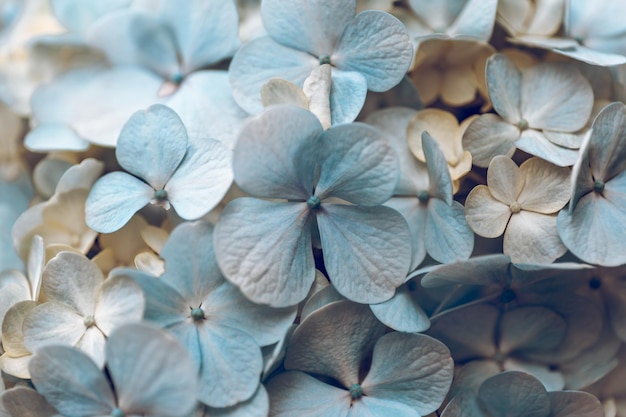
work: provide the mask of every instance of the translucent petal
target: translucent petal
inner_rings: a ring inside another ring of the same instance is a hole
[[[516,142],[520,136],[520,132],[517,127],[503,120],[496,115],[490,114],[486,114],[480,116],[471,123],[465,132],[462,140],[463,148],[472,154],[473,163],[480,167],[487,167],[494,156],[501,155],[512,157],[515,151]]]
[[[49,346],[41,349],[31,361],[29,367],[33,382],[38,392],[42,394],[59,412],[68,417],[83,417],[89,415],[109,415],[115,407],[115,398],[108,380],[96,365],[84,354],[73,348],[62,346]]]
[[[365,303],[377,303],[385,301],[392,297],[395,289],[403,283],[406,276],[411,258],[410,236],[406,222],[400,214],[391,208],[383,206],[366,207],[326,204],[317,216],[326,268],[330,279],[339,293],[354,301]]]
[[[174,328],[177,324],[184,323],[190,315],[190,304],[176,290],[159,279],[142,272],[125,270],[118,273],[132,278],[140,285],[144,294],[145,304],[144,319],[158,323],[161,327]]]
[[[9,413],[8,416],[18,415],[25,417],[59,417],[58,412],[48,402],[42,395],[33,389],[23,386],[18,386],[3,393],[2,398],[2,406],[0,410],[5,409]]]
[[[265,28],[275,41],[288,47],[307,52],[316,56],[331,54],[338,38],[344,28],[355,16],[355,1],[336,2],[332,0],[323,0],[313,3],[302,0],[291,1],[287,3],[277,0],[269,0],[262,3],[261,12]]]
[[[318,154],[320,146],[318,137],[324,130],[315,115],[303,109],[292,106],[284,105],[270,108],[261,115],[250,120],[243,129],[234,152],[233,165],[235,180],[242,189],[254,196],[306,200],[312,195],[317,167],[319,159]]]
[[[361,73],[354,71],[345,71],[334,68],[332,72],[332,81],[330,95],[330,104],[332,124],[348,123],[353,121],[359,114],[365,102],[367,91],[367,83],[365,78]]]
[[[392,194],[396,186],[399,174],[397,157],[393,148],[389,145],[380,131],[368,125],[356,123],[335,126],[325,131],[320,137],[317,146],[321,148],[320,153],[320,176],[314,193],[322,200],[329,197],[337,197],[359,205],[372,206],[384,203]]]
[[[369,396],[398,402],[409,406],[417,411],[421,415],[426,415],[437,409],[443,401],[450,387],[454,365],[449,351],[444,344],[428,336],[394,332],[382,337],[378,340],[374,349],[371,366],[367,375],[361,385],[364,392]]]
[[[307,109],[309,106],[308,99],[302,89],[292,82],[279,78],[273,78],[263,85],[261,91],[261,97],[264,108],[271,105],[288,104]]]
[[[285,360],[285,369],[290,370],[297,370],[315,374],[333,377],[346,388],[360,382],[359,373],[361,362],[370,356],[375,342],[384,333],[384,327],[375,317],[367,306],[346,301],[337,301],[329,304],[317,310],[306,318],[294,332],[290,341]]]
[[[430,327],[430,322],[428,316],[413,298],[411,293],[406,286],[401,286],[390,300],[382,303],[370,305],[371,310],[378,319],[387,326],[397,331],[411,333],[422,332],[426,330]]]
[[[135,112],[122,129],[116,148],[116,156],[120,165],[129,172],[144,180],[156,190],[162,190],[185,156],[188,142],[186,130],[179,116],[168,107],[161,105],[153,105],[147,110]]]
[[[585,126],[590,115],[593,104],[593,91],[587,80],[573,67],[565,63],[544,63],[525,69],[522,73],[521,106],[522,118],[527,121],[529,126],[534,129],[544,129],[568,132],[574,132]]]
[[[521,137],[515,142],[515,146],[525,152],[538,157],[561,167],[570,166],[574,165],[578,157],[578,150],[566,148],[555,144],[549,141],[540,131],[529,129],[522,132]]]
[[[345,27],[330,57],[333,65],[342,70],[359,72],[364,75],[369,90],[379,92],[388,90],[400,82],[410,67],[413,53],[413,47],[406,29],[402,23],[390,14],[378,11],[369,10],[360,13]]]
[[[323,64],[313,70],[304,82],[302,91],[306,94],[309,110],[317,116],[321,123],[324,129],[328,129],[331,125],[331,112],[330,95],[333,82],[331,76],[331,66],[328,64]]]
[[[73,0],[52,0],[51,5],[54,15],[65,27],[74,32],[84,33],[93,23],[101,17],[116,10],[122,9],[130,5],[131,0],[97,0],[89,2],[85,2]]]
[[[24,340],[24,344],[30,352],[36,353],[45,346],[52,345],[61,345],[72,346],[76,345],[87,330],[85,326],[83,317],[73,310],[63,304],[52,302],[47,302],[36,307],[25,317],[23,325]]]
[[[204,215],[214,208],[222,199],[230,187],[233,181],[232,158],[232,153],[227,147],[217,140],[206,139],[194,141],[189,145],[185,157],[178,168],[169,180],[165,188],[168,194],[168,199],[176,211],[183,219],[190,220],[196,219]]]
[[[239,21],[235,4],[218,0],[191,0],[193,1],[175,2],[170,1],[163,2],[160,12],[163,19],[172,30],[184,67],[184,72],[189,73],[198,69],[215,64],[225,58],[232,56],[239,45],[238,32],[238,25]]]
[[[491,36],[496,15],[496,11],[498,4],[498,0],[470,0],[466,2],[464,7],[453,23],[447,28],[446,32],[452,36],[466,36],[478,39],[483,42],[487,42]]]
[[[306,78],[319,63],[317,58],[307,53],[292,49],[277,43],[269,37],[261,37],[244,44],[236,53],[229,68],[229,75],[235,101],[248,113],[256,114],[263,110],[260,93],[263,85],[272,78],[282,78],[301,86]]]
[[[4,351],[14,357],[26,356],[31,354],[24,345],[23,322],[26,316],[36,305],[35,301],[26,300],[15,304],[5,313],[2,323],[2,344]]]
[[[95,325],[86,329],[79,340],[73,345],[88,355],[99,368],[103,368],[105,360],[104,349],[106,341],[103,333]]]
[[[488,59],[486,69],[486,82],[489,93],[489,97],[496,112],[505,120],[513,124],[520,122],[522,117],[521,111],[522,99],[522,75],[509,58],[502,54],[496,54]]]
[[[279,203],[247,198],[241,198],[232,201],[222,212],[220,220],[216,226],[214,238],[216,255],[220,268],[230,282],[236,284],[248,299],[261,304],[269,304],[275,307],[282,307],[296,304],[305,298],[315,278],[315,270],[311,242],[312,218],[305,203]]]
[[[466,221],[464,209],[460,203],[454,201],[449,205],[438,199],[432,199],[428,204],[428,216],[424,233],[425,248],[429,255],[438,262],[447,263],[467,259],[469,258],[474,247],[474,234]]]
[[[94,314],[96,325],[108,337],[113,329],[123,324],[131,322],[138,322],[143,318],[144,308],[144,299],[141,287],[128,277],[111,277],[104,281],[99,292]]]
[[[85,212],[87,225],[94,230],[104,233],[112,233],[123,227],[135,213],[151,201],[155,191],[151,186],[126,173],[120,172],[112,172],[99,179],[94,185],[86,201]]]
[[[601,180],[605,182],[622,173],[626,168],[626,160],[623,155],[626,155],[626,138],[624,135],[626,124],[626,107],[621,103],[611,103],[600,112],[593,123],[591,136],[588,144],[584,152],[586,153],[591,171],[594,179]]]
[[[556,228],[556,214],[552,215],[547,215],[523,210],[518,213],[512,215],[504,235],[503,252],[511,256],[511,261],[517,263],[526,263],[530,262],[543,263],[551,263],[564,254],[568,250],[562,243]]]

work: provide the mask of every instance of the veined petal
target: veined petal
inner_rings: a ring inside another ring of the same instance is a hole
[[[381,204],[391,197],[397,183],[399,174],[397,154],[385,139],[382,132],[371,126],[360,123],[353,123],[335,126],[325,131],[320,137],[318,146],[322,148],[320,152],[320,176],[314,193],[322,200],[329,197],[337,197],[359,205],[372,206]]]
[[[447,28],[446,32],[452,36],[465,36],[478,39],[483,42],[487,42],[491,36],[496,18],[496,11],[498,7],[498,0],[468,0],[465,4],[461,12],[453,23]]]
[[[579,156],[578,149],[571,149],[559,146],[548,140],[540,131],[529,129],[522,132],[520,138],[515,142],[515,146],[519,149],[536,156],[558,166],[571,166],[575,164]]]
[[[222,199],[228,190],[233,181],[232,158],[232,152],[219,141],[210,139],[201,139],[190,142],[185,157],[178,168],[166,184],[165,189],[168,195],[168,199],[176,211],[183,219],[190,220],[199,218],[214,208]]]
[[[521,111],[522,99],[522,74],[508,57],[499,53],[492,56],[487,60],[486,73],[486,82],[489,93],[489,97],[495,110],[502,118],[510,123],[515,124],[521,121],[522,115]]]
[[[511,158],[503,156],[496,156],[491,160],[487,174],[487,182],[491,195],[497,200],[505,204],[509,205],[517,201],[522,190],[525,184],[526,177],[521,175],[520,169]]]
[[[353,301],[372,304],[385,301],[392,297],[396,289],[404,282],[411,260],[410,236],[407,224],[401,214],[386,206],[365,207],[325,204],[317,217],[325,263],[329,277],[337,291]]]
[[[116,157],[120,165],[129,172],[144,180],[156,190],[162,190],[183,159],[187,150],[188,137],[183,123],[178,115],[169,107],[162,105],[153,105],[147,110],[141,110],[133,114],[123,127],[116,148]]]
[[[279,203],[247,198],[240,198],[230,202],[224,210],[216,227],[214,236],[215,252],[219,266],[229,281],[237,285],[247,298],[261,304],[269,304],[275,307],[282,307],[296,304],[305,298],[315,278],[315,268],[312,250],[311,235],[312,217],[306,203]]]
[[[409,269],[411,271],[417,268],[420,263],[424,260],[426,253],[424,238],[424,231],[426,227],[428,209],[426,205],[422,203],[415,197],[393,197],[384,204],[401,213],[407,222],[411,236],[412,256],[411,265]]]
[[[449,205],[438,199],[431,199],[428,204],[428,215],[424,232],[424,242],[426,250],[430,256],[438,262],[447,263],[467,259],[469,258],[474,247],[474,234],[466,221],[464,209],[462,205],[455,200]]]
[[[248,113],[257,114],[263,110],[260,91],[263,85],[272,78],[282,78],[301,86],[314,68],[319,65],[318,59],[310,54],[281,45],[269,37],[261,37],[248,42],[241,47],[234,56],[229,69],[229,75],[235,101]]]
[[[173,2],[169,1],[163,2],[160,12],[162,18],[172,30],[184,66],[183,73],[190,73],[196,70],[216,63],[223,59],[231,56],[239,45],[238,32],[238,25],[239,21],[235,4],[229,1],[211,0],[189,0],[181,2]]]
[[[130,277],[140,285],[145,299],[145,304],[144,319],[151,321],[156,322],[159,326],[172,329],[178,324],[185,322],[190,315],[191,308],[188,301],[181,296],[175,289],[158,278],[139,271],[120,271],[119,274]]]
[[[570,169],[565,167],[558,167],[543,160],[538,158],[530,158],[521,165],[519,171],[523,178],[524,187],[521,191],[517,199],[518,202],[524,210],[546,214],[555,213],[566,205],[570,197]]]
[[[267,31],[275,41],[288,47],[311,53],[316,56],[331,54],[337,40],[343,29],[355,17],[356,4],[354,0],[339,2],[331,0],[320,0],[313,2],[302,0],[297,0],[286,3],[279,0],[270,0],[262,2],[261,11],[263,23]]]
[[[280,78],[273,78],[263,85],[261,91],[261,97],[264,108],[272,105],[287,104],[296,106],[305,109],[309,109],[309,104],[308,99],[302,88],[291,82]]]
[[[577,391],[571,392],[566,392],[550,391],[548,395],[550,402],[550,415],[554,417],[598,417],[605,415],[602,404],[595,396],[586,392]]]
[[[492,158],[498,155],[504,155],[512,158],[515,151],[515,144],[520,136],[520,130],[515,126],[503,120],[498,116],[493,114],[484,114],[475,119],[468,127],[463,136],[462,142],[463,148],[471,153],[474,164],[480,167],[488,167]]]
[[[304,82],[302,90],[304,94],[306,94],[309,110],[317,116],[321,123],[324,129],[328,129],[331,125],[331,108],[330,97],[333,81],[331,77],[332,73],[330,64],[323,64],[313,70]]]
[[[601,111],[593,122],[591,136],[584,152],[587,156],[589,165],[594,179],[606,182],[626,170],[626,137],[624,133],[626,130],[626,107],[624,104],[615,102],[608,105]],[[587,169],[586,166],[581,169]]]
[[[68,417],[77,417],[105,415],[109,415],[116,405],[115,398],[108,380],[105,376],[89,357],[76,349],[64,346],[48,346],[40,350],[31,361],[29,367],[33,382],[38,392],[42,394],[59,412]]]
[[[183,346],[171,336],[154,327],[138,323],[125,325],[115,330],[111,335],[106,346],[107,365],[115,388],[119,406],[125,413],[155,415],[170,417],[186,415],[196,406],[197,388],[196,371]]]
[[[97,326],[105,336],[109,336],[113,329],[123,324],[131,322],[138,322],[143,318],[144,310],[144,296],[140,286],[128,277],[119,276],[106,279],[100,288],[94,314],[95,322]]]
[[[269,108],[262,114],[252,119],[244,126],[234,151],[233,166],[235,181],[245,191],[255,196],[277,198],[307,200],[312,194],[319,159],[318,155],[321,145],[318,136],[323,132],[323,128],[315,115],[306,110],[293,106],[283,105]]]
[[[430,197],[438,199],[449,205],[452,204],[452,194],[453,190],[452,181],[448,168],[447,162],[439,146],[436,141],[427,131],[422,131],[422,146],[426,163],[428,170],[430,183],[429,192]]]
[[[103,233],[111,233],[118,230],[126,224],[135,213],[151,201],[155,191],[152,187],[140,180],[124,172],[113,172],[104,176],[95,183],[87,198],[85,208],[86,222],[90,228]]]
[[[517,263],[551,263],[566,252],[567,248],[562,243],[556,228],[556,214],[552,215],[542,214],[523,210],[518,213],[512,215],[504,235],[503,251],[511,257],[511,261]]]
[[[544,129],[567,132],[574,132],[585,126],[592,110],[594,98],[592,89],[588,81],[573,67],[565,63],[544,63],[525,69],[522,73],[521,96],[521,117],[528,122],[529,126],[534,129]]]
[[[397,331],[411,333],[422,332],[427,330],[430,326],[430,321],[427,315],[412,296],[406,285],[398,288],[395,294],[390,300],[377,304],[371,304],[370,308],[376,318],[386,325]]]
[[[500,236],[505,230],[511,214],[509,206],[495,199],[490,192],[490,189],[486,186],[480,185],[472,189],[466,200],[465,207],[465,212],[467,223],[475,233],[483,237],[494,238]]]
[[[45,398],[42,394],[31,388],[24,386],[17,386],[12,389],[3,392],[0,410],[6,410],[9,416],[17,415],[27,417],[59,417],[58,412]],[[32,414],[34,412],[37,414]]]
[[[47,302],[32,309],[29,314],[25,317],[23,325],[24,339],[24,344],[29,351],[36,353],[44,346],[53,345],[75,346],[87,330],[85,326],[83,317],[75,311],[63,304],[55,302]]]
[[[269,408],[270,407],[268,395],[264,385],[262,383],[258,388],[256,393],[249,399],[231,407],[215,408],[205,406],[205,414],[198,414],[197,417],[264,417],[268,416]]]
[[[330,102],[331,118],[332,124],[348,123],[354,121],[360,112],[365,102],[367,91],[367,83],[365,78],[361,73],[354,71],[346,71],[332,68],[332,78],[330,94]]]
[[[513,371],[509,371],[494,376],[488,379],[480,386],[478,395],[479,401],[489,415],[498,416],[506,415],[512,417],[543,417],[549,415],[550,405],[547,393],[541,382],[532,376],[526,373]]]
[[[344,28],[331,56],[331,63],[341,70],[361,72],[366,79],[369,90],[379,92],[388,90],[399,83],[408,71],[411,63],[413,52],[413,47],[406,29],[400,21],[388,13],[373,10],[369,10],[360,13]]]

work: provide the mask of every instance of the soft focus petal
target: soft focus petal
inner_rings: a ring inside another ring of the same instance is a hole
[[[464,7],[453,23],[447,28],[446,32],[452,36],[466,36],[478,39],[483,42],[487,42],[491,36],[496,15],[496,11],[498,4],[498,0],[470,0],[466,2]]]
[[[430,325],[428,316],[413,298],[411,293],[406,286],[401,286],[390,300],[379,304],[372,304],[370,307],[373,313],[381,322],[397,331],[412,333],[422,332],[428,329]]]
[[[144,298],[140,286],[127,277],[111,277],[106,280],[101,287],[99,292],[94,314],[96,324],[105,336],[109,336],[113,329],[125,323],[140,321],[143,317],[144,309]]]
[[[24,344],[29,351],[35,353],[44,346],[53,345],[59,345],[74,346],[79,342],[87,329],[84,323],[84,318],[75,311],[62,304],[54,302],[47,302],[36,307],[25,317],[23,325],[24,339]]]
[[[47,123],[40,126],[37,126],[28,132],[24,140],[24,146],[29,150],[33,152],[70,151],[80,152],[89,149],[90,142],[82,138],[72,129],[66,125],[60,124]]]

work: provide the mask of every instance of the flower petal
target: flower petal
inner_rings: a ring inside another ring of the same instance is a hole
[[[430,183],[429,192],[430,197],[441,200],[450,206],[452,203],[452,194],[453,190],[452,181],[448,168],[447,162],[437,142],[427,131],[422,131],[422,146],[426,163],[428,170]]]
[[[339,293],[354,301],[368,304],[383,302],[392,297],[395,289],[403,283],[409,268],[411,257],[410,237],[407,224],[401,214],[386,206],[365,207],[325,204],[322,211],[318,213],[317,220],[321,238],[325,264],[330,279]]]
[[[447,263],[468,259],[470,256],[474,247],[474,234],[466,221],[464,209],[462,205],[455,200],[449,205],[438,199],[431,199],[428,204],[428,216],[424,233],[425,248],[429,255],[438,262]]]
[[[501,155],[512,157],[515,151],[515,144],[520,136],[520,132],[517,127],[501,119],[499,116],[491,114],[484,114],[475,119],[468,127],[463,136],[462,142],[463,148],[471,153],[474,164],[480,167],[487,167],[494,156]]]
[[[518,167],[513,160],[505,156],[496,156],[491,160],[487,174],[487,182],[491,195],[497,200],[505,204],[509,205],[517,201],[522,190],[525,184],[524,182],[525,178]]]
[[[401,213],[407,222],[411,236],[412,256],[411,265],[409,270],[414,270],[424,260],[426,253],[424,238],[424,231],[426,227],[427,217],[427,206],[419,202],[418,198],[412,197],[394,197],[384,204]]]
[[[522,116],[521,112],[522,96],[522,74],[508,57],[499,53],[488,58],[486,69],[486,82],[489,93],[489,97],[492,103],[494,110],[505,120],[510,123],[515,124],[521,121]]]
[[[315,278],[315,268],[311,244],[311,236],[312,218],[305,203],[279,203],[247,198],[240,198],[230,202],[224,210],[216,227],[214,236],[215,252],[220,268],[230,282],[236,284],[248,299],[261,304],[269,304],[275,307],[282,307],[296,304],[305,298]]]
[[[564,207],[570,197],[570,170],[565,167],[557,167],[549,163],[538,158],[530,158],[520,165],[520,173],[523,178],[524,187],[521,191],[517,200],[524,210],[527,210],[546,214],[554,213]]]
[[[506,415],[512,417],[543,417],[549,415],[550,404],[546,390],[540,382],[530,375],[522,372],[511,371],[498,374],[488,379],[480,386],[478,395],[479,401],[486,411],[491,415],[497,416]]]
[[[401,286],[390,300],[382,303],[370,305],[370,308],[375,316],[383,323],[387,326],[397,331],[411,333],[422,332],[426,330],[430,327],[430,322],[428,316],[413,298],[411,293],[406,286]]]
[[[330,94],[330,102],[331,118],[332,124],[348,123],[354,121],[363,107],[367,93],[367,83],[364,76],[360,73],[355,71],[345,71],[334,68],[332,71],[332,80]]]
[[[131,322],[138,322],[143,318],[144,308],[144,298],[143,293],[139,285],[134,282],[131,278],[125,277],[111,277],[106,279],[100,289],[96,304],[94,316],[96,324],[105,336],[109,336],[113,329],[123,324]]]
[[[504,235],[503,252],[511,257],[511,261],[515,263],[551,263],[564,254],[568,250],[561,241],[556,226],[556,215],[547,215],[523,210],[518,213],[512,215]]]
[[[573,166],[579,157],[579,152],[575,149],[571,149],[559,146],[550,141],[540,132],[532,129],[529,129],[522,132],[521,137],[515,142],[515,146],[519,149],[543,159],[557,166]]]
[[[62,304],[54,302],[47,302],[36,307],[25,317],[23,325],[24,339],[24,344],[30,352],[37,353],[39,349],[49,345],[60,345],[72,346],[76,345],[84,334],[86,330],[83,317],[73,310]]]
[[[511,214],[509,206],[495,199],[490,192],[490,189],[486,186],[480,185],[472,189],[466,200],[465,212],[467,223],[475,233],[483,237],[494,238],[500,236],[505,230]]]
[[[626,127],[626,106],[621,103],[611,103],[600,112],[593,123],[591,136],[588,144],[584,151],[587,155],[594,179],[598,179],[606,182],[626,170],[626,138],[624,134]]]

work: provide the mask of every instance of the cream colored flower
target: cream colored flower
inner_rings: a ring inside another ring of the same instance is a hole
[[[467,222],[474,232],[483,237],[494,238],[504,234],[504,253],[510,255],[512,262],[543,263],[551,263],[567,251],[559,237],[556,226],[556,214],[570,199],[569,168],[555,166],[536,157],[529,159],[519,167],[507,156],[497,156],[492,159],[487,174],[488,186],[480,185],[474,188],[466,199],[465,210]]]
[[[558,30],[562,21],[565,4],[565,0],[500,0],[498,3],[497,16],[497,20],[509,34],[516,36],[520,35],[549,36],[554,35]]]

